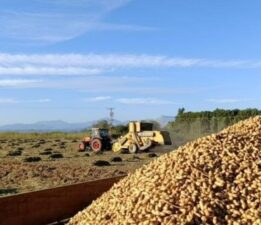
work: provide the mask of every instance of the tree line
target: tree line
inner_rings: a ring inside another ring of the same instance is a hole
[[[176,145],[180,145],[185,143],[188,141],[207,135],[218,132],[223,129],[240,121],[257,115],[261,115],[261,111],[257,109],[253,108],[246,109],[242,110],[238,109],[229,110],[221,109],[217,109],[213,111],[190,112],[186,112],[184,108],[180,108],[174,121],[169,122],[165,128],[171,133],[172,140]]]

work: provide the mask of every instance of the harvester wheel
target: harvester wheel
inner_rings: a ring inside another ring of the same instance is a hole
[[[128,149],[130,153],[134,154],[135,153],[138,151],[138,148],[136,144],[130,144]]]
[[[121,150],[121,144],[119,142],[115,142],[114,144],[113,142],[112,148],[113,152],[120,152]]]
[[[100,139],[95,138],[95,140],[94,138],[91,142],[91,148],[94,152],[98,152],[102,150],[102,143]]]

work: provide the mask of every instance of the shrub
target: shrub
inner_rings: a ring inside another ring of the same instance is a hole
[[[38,144],[36,144],[31,147],[33,148],[39,148],[41,146]]]
[[[102,160],[98,160],[94,162],[93,165],[98,166],[110,166],[111,165],[108,161]]]
[[[111,157],[111,162],[122,162],[122,158],[120,157],[113,157],[112,159]]]
[[[31,157],[28,157],[24,159],[24,162],[37,162],[42,160],[41,157],[35,156]]]
[[[8,152],[8,156],[18,156],[22,155],[22,151],[18,149],[17,150],[13,150]]]
[[[49,158],[55,159],[59,158],[63,158],[63,154],[59,153],[54,153],[50,155]]]
[[[43,151],[45,152],[41,152],[38,154],[43,155],[51,155],[53,153],[50,151]]]

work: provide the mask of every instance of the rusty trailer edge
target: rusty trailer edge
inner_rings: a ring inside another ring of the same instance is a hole
[[[124,177],[125,176],[115,177],[76,184],[43,190],[10,196],[0,198],[0,225],[46,225],[46,224],[72,217],[73,215],[87,206],[104,192],[110,189],[112,185]]]

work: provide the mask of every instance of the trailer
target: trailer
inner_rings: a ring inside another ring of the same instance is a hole
[[[117,182],[125,176],[118,176],[120,177],[115,177],[99,180],[64,186],[55,188],[20,194],[0,198],[0,225],[46,225],[50,224],[54,225],[63,224],[63,221],[67,221],[79,211],[82,210],[89,205],[92,201],[96,199],[113,186],[113,184]]]

